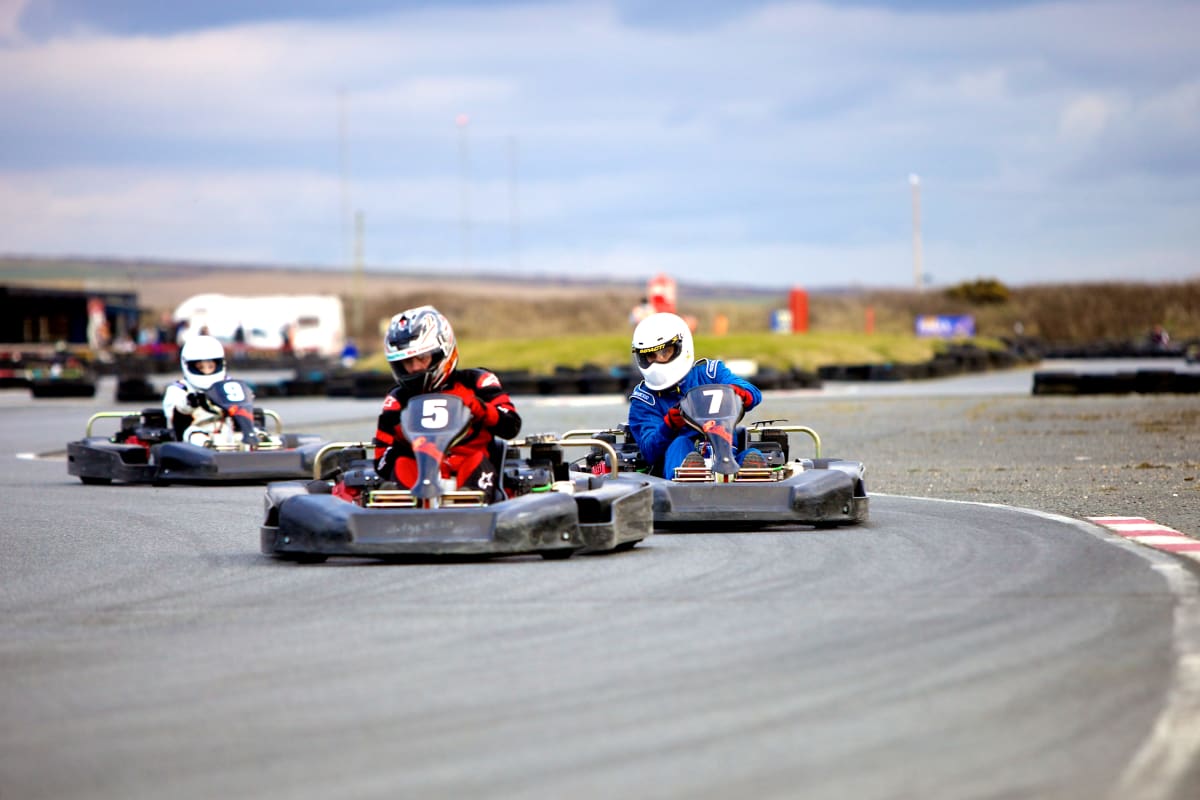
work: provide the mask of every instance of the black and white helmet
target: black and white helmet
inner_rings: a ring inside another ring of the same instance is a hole
[[[411,391],[422,392],[432,392],[440,388],[457,365],[458,353],[455,335],[449,321],[430,304],[401,312],[392,318],[384,338],[384,351],[396,381],[403,387]],[[432,356],[429,366],[421,371],[409,373],[402,363],[411,358],[427,354]]]

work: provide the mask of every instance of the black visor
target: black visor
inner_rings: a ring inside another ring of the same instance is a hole
[[[668,363],[678,358],[682,350],[682,342],[681,337],[677,336],[666,342],[643,348],[634,348],[633,352],[639,366],[643,369],[647,368],[654,363]],[[665,360],[655,357],[660,353],[665,351],[669,355]]]

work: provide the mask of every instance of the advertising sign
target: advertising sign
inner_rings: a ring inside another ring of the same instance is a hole
[[[915,327],[916,335],[922,337],[957,338],[975,336],[975,321],[973,315],[920,315],[916,317]]]

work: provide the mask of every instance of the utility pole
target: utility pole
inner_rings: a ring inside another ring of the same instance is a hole
[[[338,89],[339,178],[339,192],[340,196],[339,213],[339,261],[348,265],[351,259],[351,248],[350,227],[351,215],[348,179],[349,163],[347,135],[347,98],[345,89]]]
[[[915,172],[908,176],[912,190],[913,238],[913,270],[914,288],[918,291],[922,291],[924,284],[922,261],[921,221],[920,204],[920,178]]]
[[[461,256],[464,270],[470,271],[472,260],[472,242],[470,198],[470,160],[468,134],[469,115],[460,112],[455,121],[459,131],[459,161],[461,182],[460,187],[460,218]]]
[[[517,138],[513,136],[508,139],[509,171],[509,216],[510,252],[511,266],[514,272],[519,272],[521,265],[521,240],[519,194],[519,151]]]
[[[363,211],[358,211],[355,216],[354,265],[354,274],[353,289],[354,293],[353,328],[359,342],[365,341],[364,316],[364,217]]]

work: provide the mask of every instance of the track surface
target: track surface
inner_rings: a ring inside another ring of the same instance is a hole
[[[491,563],[388,565],[349,561],[308,567],[276,563],[256,553],[262,490],[256,487],[85,487],[67,476],[61,460],[17,460],[14,453],[59,451],[107,401],[29,401],[23,394],[0,393],[0,495],[5,509],[0,572],[0,798],[431,797],[1180,798],[1196,798],[1196,584],[1188,566],[1072,519],[1008,508],[897,496],[928,481],[928,473],[894,466],[919,454],[976,484],[970,454],[937,451],[939,438],[979,428],[979,402],[1003,409],[1030,398],[973,398],[942,408],[928,438],[895,435],[897,420],[945,400],[864,397],[850,436],[837,427],[848,402],[835,391],[825,396],[767,396],[772,413],[812,422],[825,436],[827,454],[890,464],[865,526],[829,531],[786,529],[747,534],[657,535],[629,553],[552,562],[524,558]],[[370,435],[374,402],[272,401],[290,428],[340,437]],[[527,432],[609,424],[625,413],[621,403],[597,399],[523,404]],[[1060,511],[1054,492],[1032,507]],[[966,491],[950,477],[946,497]]]

